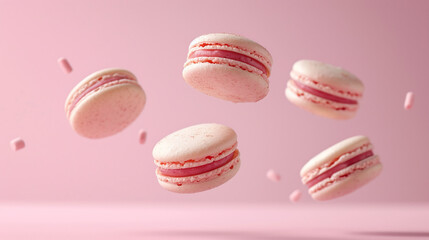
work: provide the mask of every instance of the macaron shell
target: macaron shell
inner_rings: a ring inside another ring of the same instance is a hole
[[[269,93],[269,86],[267,80],[262,77],[261,75],[244,70],[238,67],[232,67],[226,64],[200,63],[189,65],[183,69],[183,77],[190,86],[208,95],[232,102],[256,102],[264,98]]]
[[[208,123],[202,124],[195,125],[179,130],[168,135],[159,141],[154,147],[153,152],[153,156],[155,160],[163,162],[183,162],[189,160],[199,160],[209,156],[215,155],[232,147],[237,141],[237,136],[234,130],[224,125],[213,123]]]
[[[303,176],[312,170],[327,163],[329,163],[336,158],[346,153],[354,150],[358,148],[367,143],[370,143],[370,140],[365,136],[358,136],[350,137],[326,149],[308,161],[302,168],[300,173],[301,177]]]
[[[323,189],[312,194],[311,195],[312,198],[320,201],[329,200],[343,196],[352,192],[363,186],[375,178],[381,173],[382,169],[382,164],[379,163],[361,171],[357,171],[347,177],[328,186]]]
[[[224,173],[217,177],[207,181],[203,181],[183,184],[179,186],[175,183],[166,182],[158,180],[159,184],[165,189],[172,192],[181,193],[194,193],[204,191],[211,189],[212,189],[223,184],[232,178],[238,171],[240,167],[241,163],[241,161],[240,161],[234,165],[233,169]]]
[[[320,103],[316,103],[308,99],[303,96],[299,96],[294,92],[288,86],[285,91],[285,94],[288,100],[297,106],[308,111],[313,114],[331,119],[344,120],[352,118],[355,116],[357,111],[343,110],[337,110],[331,106],[322,104]],[[344,104],[337,104],[340,105],[346,105]]]
[[[364,86],[362,82],[354,75],[346,70],[336,66],[329,64],[313,60],[300,60],[293,65],[292,70],[298,73],[306,76],[316,81],[330,86],[336,89],[354,92],[361,93],[364,91]]]
[[[189,49],[193,48],[196,45],[202,43],[224,44],[233,46],[234,47],[239,47],[248,50],[249,53],[255,53],[262,56],[272,65],[272,57],[268,50],[259,44],[251,40],[241,36],[235,34],[221,33],[212,33],[210,34],[203,35],[194,39],[190,44]],[[250,54],[246,54],[250,56]]]
[[[136,119],[143,109],[146,101],[146,97],[142,88],[138,84],[125,83],[103,88],[95,92],[89,94],[80,100],[70,115],[69,120],[74,130],[79,134],[88,138],[101,138],[110,136],[121,131]]]

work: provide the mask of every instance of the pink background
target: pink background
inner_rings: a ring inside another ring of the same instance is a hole
[[[306,161],[327,147],[343,139],[360,134],[369,136],[384,165],[384,170],[381,176],[359,191],[332,202],[423,202],[429,200],[427,147],[429,129],[428,90],[429,36],[429,1],[372,1],[215,1],[45,1],[24,1],[0,0],[0,67],[2,75],[0,101],[1,122],[0,129],[0,201],[112,201],[183,202],[211,201],[222,202],[286,202],[290,192],[297,188],[307,191],[300,182],[299,170]],[[181,74],[190,41],[197,36],[212,32],[227,32],[240,34],[260,43],[270,51],[274,59],[269,96],[257,103],[235,104],[203,95],[186,85]],[[239,148],[242,154],[242,166],[236,177],[226,184],[210,191],[189,195],[179,195],[165,191],[157,184],[151,152],[155,142],[171,132],[190,125],[206,122],[222,123],[235,129],[239,137]],[[128,69],[136,75],[147,94],[148,102],[142,114],[131,126],[115,136],[99,140],[87,140],[73,132],[66,119],[64,111],[64,101],[72,87],[91,72],[108,67],[119,67]],[[360,77],[366,87],[360,110],[354,120],[336,121],[315,116],[292,105],[283,95],[291,65],[298,59],[315,59],[344,67]],[[8,142],[19,135],[26,141],[28,147],[18,152],[11,152]],[[402,108],[406,91],[413,91],[416,96],[415,107],[407,112]],[[70,75],[64,74],[57,64],[58,57],[68,58],[74,70]],[[277,184],[266,180],[265,173],[270,167],[282,174],[282,181]],[[148,130],[148,139],[145,145],[138,144],[138,132],[141,128]],[[303,201],[312,201],[305,193]]]
[[[293,205],[283,204],[237,203],[221,204],[211,203],[173,204],[132,204],[96,203],[81,203],[67,204],[61,203],[39,204],[22,203],[18,204],[0,204],[0,239],[5,240],[149,240],[393,240],[405,240],[428,239],[429,235],[428,223],[429,215],[429,204],[410,204],[395,203],[371,204],[299,204]]]

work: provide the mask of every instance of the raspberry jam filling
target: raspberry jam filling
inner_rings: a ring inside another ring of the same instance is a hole
[[[366,159],[374,155],[372,151],[370,150],[368,151],[360,154],[344,162],[339,164],[325,172],[317,176],[311,180],[306,183],[306,185],[310,188],[320,182],[327,178],[331,177],[333,174],[350,166],[356,163]]]
[[[301,83],[301,82],[291,79],[296,87],[302,90],[318,97],[319,97],[332,101],[340,103],[349,104],[356,104],[359,103],[355,100],[344,98],[327,93],[316,89]]]
[[[70,107],[68,112],[70,114],[76,105],[85,95],[101,86],[109,83],[112,82],[124,79],[134,81],[136,80],[131,78],[131,77],[123,75],[114,75],[116,76],[111,76],[103,78],[104,77],[99,77],[99,81],[94,84],[90,87],[86,89],[78,96],[74,99]]]
[[[191,53],[188,58],[189,59],[201,57],[216,57],[229,59],[242,62],[252,66],[262,71],[264,73],[263,74],[267,75],[268,71],[264,64],[263,64],[259,61],[246,55],[239,53],[226,50],[208,49],[201,49]]]
[[[181,169],[169,169],[158,167],[158,169],[162,175],[166,176],[175,177],[184,177],[196,175],[208,172],[218,168],[225,165],[231,161],[234,157],[234,155],[236,151],[234,151],[234,152],[221,159],[208,164],[196,167],[187,168]]]

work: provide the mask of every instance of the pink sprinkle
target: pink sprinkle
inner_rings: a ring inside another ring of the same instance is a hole
[[[57,60],[58,63],[65,73],[70,73],[72,70],[72,68],[70,64],[66,58],[62,57]]]
[[[299,201],[301,197],[302,194],[300,190],[298,189],[294,191],[289,195],[289,197],[290,201],[294,203]]]
[[[147,132],[143,130],[140,130],[139,133],[139,142],[140,144],[144,144],[146,141],[147,136]]]
[[[413,92],[408,92],[406,95],[405,101],[404,104],[404,109],[408,110],[412,108],[414,101],[414,96]]]
[[[14,139],[11,141],[10,142],[10,146],[13,151],[17,151],[25,147],[25,143],[22,139],[18,137],[19,138]]]
[[[266,177],[270,180],[274,182],[279,182],[281,180],[281,176],[278,174],[273,170],[269,170],[266,175]]]

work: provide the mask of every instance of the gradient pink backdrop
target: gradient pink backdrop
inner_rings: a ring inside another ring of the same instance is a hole
[[[208,201],[226,202],[235,201],[258,202],[287,201],[289,193],[296,188],[305,189],[300,183],[299,170],[306,161],[325,148],[347,137],[362,134],[370,137],[385,167],[381,176],[361,190],[333,202],[429,201],[427,145],[429,141],[429,97],[426,92],[429,86],[429,1],[393,1],[389,0],[343,1],[149,1],[18,1],[0,0],[0,67],[2,75],[0,101],[1,122],[0,129],[0,201],[110,201],[185,202]],[[269,96],[257,103],[235,104],[203,95],[186,85],[181,74],[190,41],[197,36],[212,32],[228,32],[240,34],[261,43],[272,53],[274,60]],[[226,184],[210,191],[191,195],[180,195],[168,192],[160,188],[155,177],[151,151],[157,141],[171,132],[190,125],[206,122],[222,123],[235,129],[239,137],[239,147],[242,153],[242,167],[236,177]],[[88,74],[105,67],[122,67],[130,70],[136,74],[148,97],[147,105],[138,119],[124,131],[112,137],[99,140],[84,139],[73,132],[66,119],[63,108],[65,99],[72,87]],[[344,67],[361,78],[367,88],[358,114],[353,120],[337,121],[314,116],[289,103],[283,94],[292,64],[298,59],[315,59]],[[28,146],[20,152],[11,152],[8,141],[20,135]],[[414,91],[416,96],[415,107],[407,112],[402,108],[406,91]],[[65,75],[56,63],[59,56],[68,58],[74,70],[70,75]],[[270,167],[282,174],[282,181],[277,185],[264,177]],[[138,131],[142,128],[148,130],[148,139],[145,145],[138,144]],[[311,202],[310,198],[304,193],[304,201]]]

